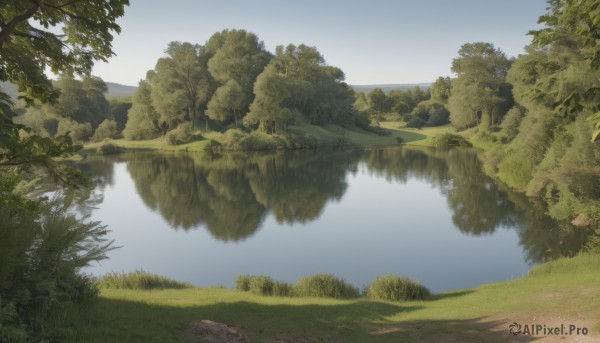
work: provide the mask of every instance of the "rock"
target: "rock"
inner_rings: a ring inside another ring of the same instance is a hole
[[[188,324],[184,333],[186,342],[202,341],[206,342],[227,343],[250,343],[249,339],[243,334],[225,324],[203,319],[202,321],[195,321]]]

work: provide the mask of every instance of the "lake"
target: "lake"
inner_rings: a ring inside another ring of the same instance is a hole
[[[574,254],[585,241],[585,234],[546,217],[541,206],[495,182],[483,173],[481,163],[473,151],[463,149],[443,150],[400,148],[362,149],[253,153],[131,153],[108,156],[92,156],[77,165],[92,178],[96,186],[82,211],[107,225],[118,249],[111,251],[108,259],[84,271],[97,275],[112,271],[125,272],[140,269],[201,286],[232,286],[238,274],[268,275],[277,280],[295,283],[300,277],[318,273],[331,273],[362,288],[378,275],[396,274],[418,280],[434,292],[464,288],[523,276],[535,264],[555,257]]]

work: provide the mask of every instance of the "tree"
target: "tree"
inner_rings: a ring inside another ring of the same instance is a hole
[[[582,57],[589,62],[591,68],[596,70],[600,69],[600,3],[595,0],[551,0],[548,14],[539,18],[539,23],[543,23],[547,26],[541,30],[529,31],[533,36],[533,45],[543,47],[569,39],[575,39],[578,43]],[[561,100],[559,109],[568,112],[581,111],[583,106],[597,113],[589,118],[594,124],[595,130],[592,136],[592,141],[596,141],[600,134],[600,109],[597,104],[600,97],[600,85],[596,82],[580,92],[574,92],[566,95]],[[589,103],[594,104],[590,108]]]
[[[124,15],[124,7],[129,4],[129,0],[105,0],[92,3],[81,3],[77,1],[62,0],[29,1],[17,0],[6,0],[0,11],[0,81],[9,81],[17,84],[19,91],[25,93],[25,98],[30,104],[34,99],[45,100],[52,100],[58,95],[45,73],[47,67],[54,73],[64,72],[85,75],[90,73],[94,61],[99,60],[105,61],[113,55],[111,43],[114,32],[119,33],[121,29],[115,20]],[[62,28],[63,34],[58,34],[53,28]]]
[[[160,122],[170,129],[175,128],[180,121],[191,121],[194,126],[200,105],[205,99],[204,88],[207,81],[207,72],[200,62],[201,47],[187,42],[171,42],[165,51],[168,56],[158,59],[152,81],[152,102],[154,107],[160,115]]]
[[[151,139],[157,137],[160,133],[161,128],[159,124],[159,115],[153,107],[151,98],[152,88],[150,81],[143,80],[138,83],[138,88],[132,99],[132,106],[127,115],[128,118],[123,134],[126,139],[133,140]]]
[[[385,112],[389,110],[388,104],[389,104],[386,94],[382,90],[381,88],[376,88],[367,94],[368,98],[369,108],[370,112],[376,115],[379,121],[380,115]]]
[[[45,177],[54,176],[56,183],[64,185],[70,182],[82,185],[82,178],[74,179],[74,171],[52,161],[52,157],[63,156],[76,148],[69,137],[63,135],[52,139],[32,134],[28,128],[12,121],[11,102],[7,95],[0,92],[0,205],[0,299],[0,323],[3,341],[32,341],[61,340],[59,326],[68,306],[94,295],[92,279],[80,274],[80,269],[92,262],[104,259],[111,245],[103,239],[107,231],[96,222],[87,223],[68,212],[68,201],[45,202],[31,199],[15,188],[19,182],[29,183],[33,175],[45,172]],[[54,101],[58,95],[45,73],[47,66],[55,73],[88,75],[95,60],[105,60],[113,54],[111,49],[112,33],[121,30],[115,21],[123,14],[127,0],[111,0],[88,2],[61,0],[27,1],[19,0],[6,0],[0,8],[0,81],[9,81],[17,85],[27,103],[31,105],[34,100]],[[63,34],[55,34],[57,28],[62,28]]]
[[[258,76],[263,70],[272,57],[265,49],[263,42],[258,40],[258,38],[255,34],[242,30],[225,30],[212,36],[207,43],[208,52],[214,51],[207,64],[209,70],[212,77],[220,85],[224,85],[231,80],[234,80],[241,88],[244,94],[243,113],[247,110],[249,105],[253,99],[253,86]]]
[[[271,134],[281,131],[285,131],[287,126],[293,118],[293,112],[284,104],[290,100],[292,94],[290,89],[288,80],[284,77],[278,74],[274,65],[270,63],[258,77],[255,84],[255,97],[250,107],[249,113],[244,117],[243,122],[244,126],[251,127],[258,125],[259,128]]]
[[[206,112],[207,116],[212,119],[227,123],[234,119],[236,126],[243,113],[245,104],[247,103],[246,97],[240,85],[234,80],[229,80],[225,85],[218,88],[208,104]]]
[[[104,120],[110,118],[110,111],[109,104],[104,95],[107,90],[107,87],[103,80],[97,77],[84,77],[81,81],[68,76],[59,78],[55,83],[55,87],[60,90],[60,94],[54,103],[44,105],[45,110],[51,113],[58,118],[67,118],[81,124],[89,123],[94,129]]]
[[[452,89],[451,83],[452,81],[450,77],[445,78],[440,76],[431,86],[430,89],[431,99],[441,103],[447,103],[449,97],[451,93],[451,87]]]
[[[506,84],[505,79],[511,62],[501,50],[497,49],[490,43],[477,42],[464,44],[459,50],[459,56],[452,61],[452,71],[457,74],[457,78],[452,81],[452,93],[448,99],[452,123],[459,127],[467,127],[477,124],[484,123],[486,128],[495,125],[497,120],[512,106],[513,101],[510,92],[510,86]]]

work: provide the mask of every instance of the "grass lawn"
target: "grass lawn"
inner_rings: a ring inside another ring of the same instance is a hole
[[[363,299],[346,301],[318,298],[265,297],[221,288],[195,288],[174,290],[125,290],[103,289],[99,298],[92,302],[89,313],[79,319],[79,326],[71,340],[75,342],[180,342],[183,338],[182,332],[188,322],[206,319],[226,323],[248,336],[252,342],[405,342],[563,342],[567,341],[590,342],[600,341],[600,255],[584,255],[574,258],[557,260],[534,268],[528,277],[435,295],[430,300],[411,302],[388,302]],[[525,324],[541,324],[550,327],[572,324],[589,329],[588,335],[575,337],[514,336],[508,332],[508,325],[514,322]]]

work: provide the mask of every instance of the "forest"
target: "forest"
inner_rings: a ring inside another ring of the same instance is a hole
[[[79,272],[84,265],[104,259],[114,243],[106,239],[107,227],[68,211],[77,195],[88,183],[81,173],[60,162],[81,148],[79,144],[123,137],[127,140],[163,139],[173,145],[208,139],[211,132],[218,132],[223,139],[211,143],[211,147],[245,149],[270,148],[302,148],[318,146],[310,134],[292,130],[297,125],[338,126],[385,136],[381,121],[397,121],[416,129],[448,124],[479,148],[485,171],[508,186],[543,201],[551,217],[588,230],[600,230],[600,82],[600,4],[593,0],[572,1],[550,0],[548,12],[539,19],[544,28],[529,32],[533,39],[523,55],[508,57],[490,42],[472,42],[462,45],[452,63],[453,77],[441,76],[427,89],[357,92],[344,82],[343,70],[327,64],[315,46],[287,44],[278,46],[274,52],[268,52],[256,34],[242,30],[225,30],[215,33],[203,44],[172,41],[153,69],[148,71],[132,98],[106,99],[106,82],[90,74],[95,61],[105,61],[113,55],[111,40],[121,30],[115,20],[123,16],[128,0],[115,0],[82,5],[56,0],[41,8],[39,2],[10,1],[0,9],[0,81],[15,84],[20,92],[18,100],[0,91],[0,290],[0,339],[29,340],[63,336],[66,319],[58,315],[97,295],[93,280]],[[38,197],[49,189],[39,185],[41,180],[60,188],[53,199]],[[46,29],[59,23],[67,28],[64,38]],[[261,218],[258,214],[240,231],[252,231]],[[52,81],[45,73],[46,66],[60,77]],[[341,189],[332,189],[325,196],[337,196]],[[315,209],[307,208],[304,217],[311,218]],[[41,27],[30,25],[31,18],[43,23]],[[140,180],[144,180],[143,168],[137,168]],[[144,200],[156,203],[151,193]],[[260,213],[262,204],[251,210]]]

